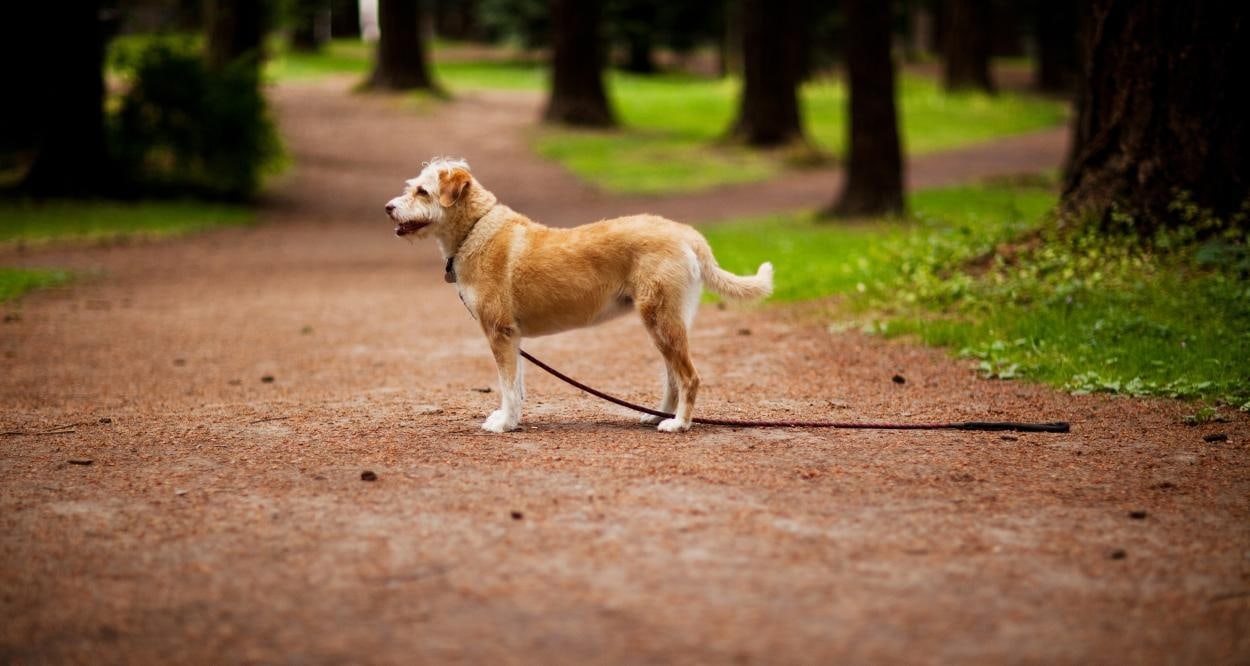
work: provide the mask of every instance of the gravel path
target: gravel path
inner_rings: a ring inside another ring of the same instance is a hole
[[[528,157],[519,129],[533,116],[534,99],[487,93],[417,116],[389,101],[350,99],[328,84],[285,87],[274,92],[298,167],[269,201],[265,224],[166,242],[5,256],[8,263],[68,265],[100,271],[100,277],[4,306],[0,390],[0,659],[3,663],[939,663],[1247,663],[1250,659],[1250,424],[1245,417],[1194,428],[1178,425],[1189,406],[1165,401],[1066,396],[1038,386],[983,380],[942,352],[827,330],[802,309],[703,309],[693,336],[702,414],[783,418],[1071,420],[1071,435],[702,429],[667,437],[531,369],[525,430],[500,437],[476,429],[497,398],[485,343],[442,278],[435,250],[393,239],[380,206],[433,153],[467,155],[483,181],[517,209],[562,225],[646,207],[696,220],[731,213],[822,204],[835,188],[811,174],[769,185],[669,200],[613,199],[580,186],[556,168]],[[533,353],[578,377],[626,397],[653,401],[661,367],[640,326],[626,317],[599,328],[526,343]],[[1053,132],[912,163],[913,184],[979,176],[1019,159],[1019,145],[1055,157],[1063,151]]]

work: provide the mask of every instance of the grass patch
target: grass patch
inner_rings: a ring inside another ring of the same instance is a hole
[[[66,271],[55,269],[36,269],[0,267],[0,303],[15,299],[32,290],[60,285],[70,280],[72,276]]]
[[[375,46],[359,40],[349,39],[332,40],[316,53],[308,53],[289,50],[284,45],[276,44],[271,49],[272,56],[265,62],[265,74],[267,79],[282,81],[311,79],[334,75],[352,74],[363,75],[371,69]]]
[[[1044,188],[1000,185],[976,188],[954,188],[917,193],[911,200],[914,218],[850,226],[817,224],[810,216],[778,216],[704,227],[723,265],[738,272],[750,272],[764,259],[777,264],[777,299],[795,301],[838,295],[834,330],[851,327],[887,335],[909,335],[975,360],[986,377],[1027,377],[1080,393],[1097,391],[1208,400],[1250,410],[1250,286],[1245,236],[1223,236],[1199,245],[1174,235],[1145,240],[1130,237],[1074,236],[1059,233],[1044,218],[1056,195]]]
[[[714,144],[732,124],[740,84],[730,79],[711,80],[679,75],[639,76],[616,72],[609,78],[611,94],[624,127],[623,131],[602,133],[548,131],[537,142],[540,154],[559,161],[581,177],[613,192],[654,192],[693,191],[726,182],[748,182],[769,177],[783,167],[784,155],[739,151]],[[935,80],[904,74],[899,90],[902,137],[906,153],[912,156],[963,146],[1060,124],[1065,120],[1065,107],[1056,101],[1008,93],[992,96],[979,93],[946,93]],[[802,111],[806,130],[817,149],[839,157],[846,153],[846,89],[840,80],[825,79],[807,84],[802,91]],[[663,164],[667,177],[637,177]],[[728,176],[726,181],[706,176],[707,170]]]
[[[37,244],[59,242],[103,241],[141,237],[164,237],[196,232],[219,226],[247,224],[254,219],[254,211],[242,206],[188,201],[146,201],[133,203],[108,201],[51,201],[45,202],[0,202],[0,244]]]

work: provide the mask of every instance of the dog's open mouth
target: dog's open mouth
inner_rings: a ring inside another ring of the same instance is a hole
[[[431,223],[427,221],[401,221],[396,224],[395,229],[395,235],[401,237],[415,233]]]

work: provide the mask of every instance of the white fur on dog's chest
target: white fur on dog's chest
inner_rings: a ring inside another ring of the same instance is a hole
[[[461,283],[457,283],[456,287],[460,299],[467,309],[472,317],[477,321],[478,317],[476,307],[476,300],[477,296],[475,291],[472,287],[466,286]]]

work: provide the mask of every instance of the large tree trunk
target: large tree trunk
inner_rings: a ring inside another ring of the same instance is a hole
[[[346,38],[359,38],[361,34],[359,0],[331,0],[331,37],[335,39]]]
[[[604,56],[600,34],[601,4],[598,0],[551,0],[552,40],[552,90],[543,117],[546,122],[600,127],[615,125],[615,120],[606,97],[602,74]]]
[[[1105,221],[1115,209],[1134,217],[1142,227],[1184,223],[1169,207],[1183,191],[1199,206],[1221,216],[1232,216],[1250,195],[1250,97],[1246,90],[1246,66],[1250,59],[1250,11],[1245,3],[1216,0],[1094,0],[1086,35],[1087,62],[1078,90],[1073,152],[1065,178],[1063,200],[1067,210],[1093,213]]]
[[[477,0],[439,0],[435,5],[435,30],[438,35],[451,39],[471,41],[481,39],[482,35],[477,18],[478,13]]]
[[[974,89],[993,92],[995,88],[990,72],[990,60],[991,38],[989,32],[991,17],[989,0],[944,0],[943,4],[946,14],[942,26],[942,36],[944,59],[944,82],[946,89],[952,91]]]
[[[258,67],[263,57],[263,42],[266,18],[264,4],[258,0],[207,0],[205,7],[206,46],[205,51],[206,62],[211,69],[220,69],[242,57],[251,57]]]
[[[849,0],[845,5],[847,24],[846,56],[850,85],[850,158],[844,187],[831,212],[840,216],[856,217],[900,213],[904,206],[901,150],[895,101],[895,74],[891,51],[891,21],[889,4],[873,0]]]
[[[626,58],[624,69],[633,73],[646,74],[654,73],[658,69],[653,56],[654,40],[659,8],[656,3],[649,0],[629,0],[616,18],[621,33],[626,44]]]
[[[31,11],[39,20],[33,25],[24,23],[26,36],[18,35],[9,43],[22,46],[23,52],[12,54],[16,79],[11,82],[9,104],[16,105],[17,127],[5,127],[6,134],[17,129],[16,143],[30,144],[4,148],[33,149],[34,160],[22,184],[23,189],[35,195],[71,195],[99,193],[109,188],[104,128],[104,80],[103,73],[105,34],[100,16],[101,2],[81,0],[56,6],[44,5]],[[33,27],[55,26],[56,38],[52,39]],[[35,59],[39,67],[22,67],[17,57]],[[19,28],[20,20],[12,28]]]
[[[437,90],[428,66],[425,42],[421,22],[420,0],[379,0],[378,11],[380,34],[376,63],[370,79],[370,86],[375,89],[402,90],[418,89]]]
[[[1068,93],[1075,87],[1080,65],[1080,46],[1078,36],[1080,29],[1080,0],[1056,0],[1048,3],[1040,3],[1035,9],[1035,27],[1038,51],[1035,84],[1039,90],[1052,93]]]
[[[291,45],[294,50],[306,52],[318,52],[324,44],[330,37],[330,8],[328,0],[296,0],[293,9],[293,22],[291,37]]]
[[[750,145],[767,146],[782,144],[803,138],[798,102],[799,71],[801,67],[800,40],[795,37],[801,30],[801,20],[797,0],[742,0],[743,64],[744,81],[738,116],[732,131],[734,137]]]

